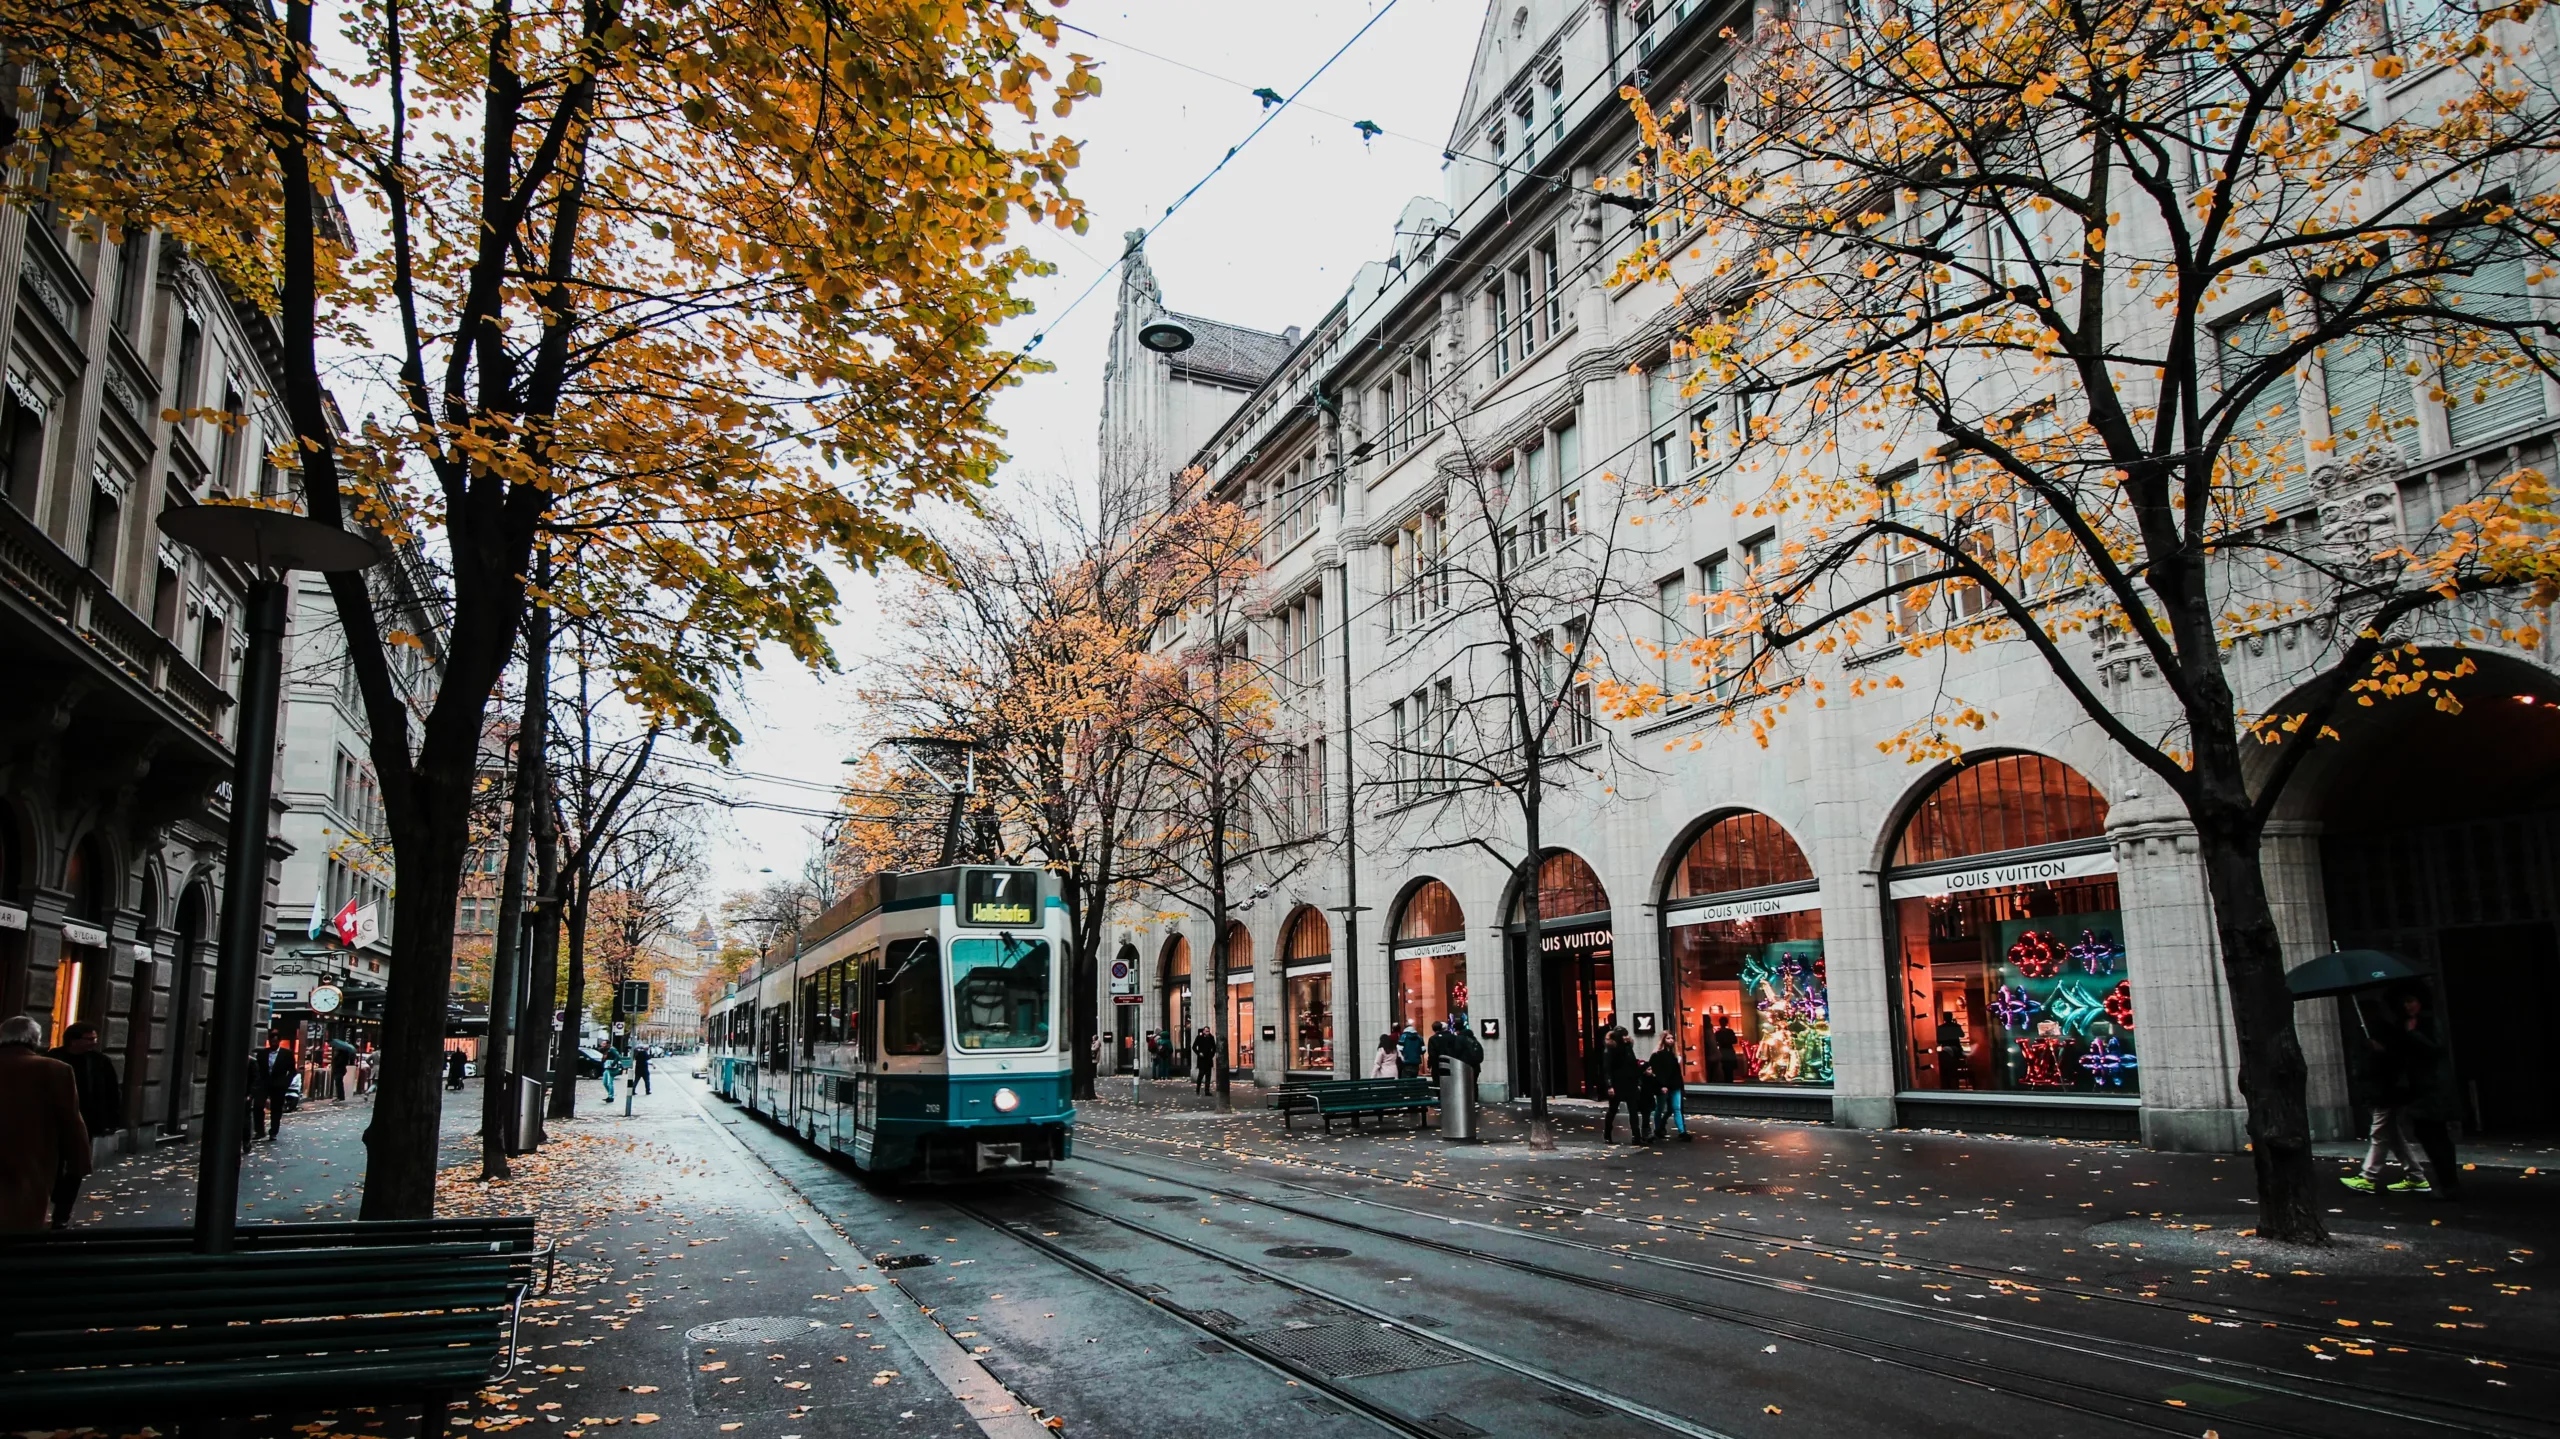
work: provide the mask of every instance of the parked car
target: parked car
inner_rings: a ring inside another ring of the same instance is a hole
[[[581,1046],[578,1051],[577,1071],[579,1078],[600,1079],[604,1072],[604,1057],[601,1052],[595,1049]]]

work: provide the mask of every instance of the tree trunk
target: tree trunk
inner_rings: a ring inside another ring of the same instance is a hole
[[[1225,877],[1222,866],[1213,879],[1212,898],[1212,939],[1208,949],[1213,972],[1212,987],[1213,1018],[1211,1028],[1216,1044],[1215,1053],[1209,1058],[1219,1112],[1232,1111],[1231,1074],[1227,1060],[1231,1043],[1227,989],[1229,919]]]
[[[1094,1044],[1099,1025],[1096,992],[1098,981],[1098,936],[1088,936],[1086,909],[1089,902],[1078,867],[1071,865],[1061,872],[1061,882],[1069,923],[1072,951],[1068,967],[1069,1005],[1069,1033],[1072,1045],[1072,1097],[1077,1100],[1094,1100],[1097,1077]]]
[[[462,783],[436,769],[420,767],[416,788],[455,822],[412,826],[411,835],[395,835],[394,935],[387,983],[373,1114],[364,1136],[367,1152],[365,1183],[360,1219],[371,1220],[424,1218],[433,1215],[441,1109],[442,1062],[452,958],[452,919],[457,907],[469,802],[468,766],[459,766]]]
[[[542,777],[543,797],[534,814],[536,893],[534,899],[530,972],[526,1003],[519,1021],[519,1073],[526,1079],[549,1083],[555,1073],[552,1017],[557,1008],[559,987],[560,883],[557,818],[549,799],[550,781],[546,759]],[[530,1132],[524,1137],[528,1149],[547,1139],[543,1125],[548,1103],[531,1115]]]
[[[586,850],[591,841],[584,841],[573,869],[574,881],[567,911],[567,973],[560,1004],[563,1020],[554,1066],[558,1080],[549,1097],[548,1118],[564,1120],[574,1117],[579,1065],[579,1046],[586,1006],[585,942],[591,897],[592,857]]]
[[[2221,806],[2215,818],[2198,821],[2200,842],[2238,1044],[2238,1083],[2244,1097],[2259,1200],[2258,1233],[2265,1238],[2317,1246],[2330,1243],[2319,1201],[2319,1177],[2313,1155],[2307,1099],[2307,1067],[2295,1023],[2295,1002],[2285,982],[2281,942],[2266,892],[2261,857],[2262,829],[2243,806]]]

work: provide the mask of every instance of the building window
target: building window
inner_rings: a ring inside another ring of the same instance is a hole
[[[1559,252],[1553,240],[1536,247],[1535,261],[1545,305],[1545,327],[1549,339],[1562,331],[1560,269]]]
[[[1692,1083],[1828,1085],[1833,1074],[1820,896],[1813,871],[1793,839],[1765,815],[1744,811],[1716,820],[1698,834],[1675,867],[1664,898],[1665,950],[1675,978],[1677,1036],[1685,1077]]]
[[[2223,454],[2225,481],[2236,493],[2255,493],[2258,508],[2274,500],[2279,489],[2304,473],[2302,424],[2298,413],[2296,380],[2289,371],[2274,375],[2240,413],[2232,427]],[[2227,394],[2264,369],[2264,363],[2285,349],[2290,339],[2279,330],[2279,305],[2270,304],[2216,328],[2222,385]]]
[[[5,463],[8,498],[23,512],[32,513],[37,503],[37,492],[43,466],[46,431],[46,412],[24,401],[13,384],[0,408],[0,463]]]
[[[1496,194],[1508,195],[1510,183],[1510,168],[1507,158],[1506,120],[1498,113],[1487,129],[1488,152],[1496,171]]]
[[[237,389],[225,386],[215,465],[210,488],[225,495],[233,492],[238,478],[244,430],[247,422],[243,401]]]
[[[2060,762],[2039,755],[2014,755],[1972,762],[1953,772],[1908,818],[1885,879],[1896,931],[1903,1080],[1912,1089],[2130,1096],[2139,1092],[2135,1010],[2113,856],[2104,837],[2107,804],[2082,777]],[[2025,861],[2037,877],[2013,883]]]
[[[1513,364],[1511,345],[1510,314],[1506,286],[1498,282],[1487,290],[1487,306],[1493,341],[1493,358],[1496,378],[1507,375]]]
[[[1515,309],[1516,341],[1520,357],[1524,360],[1535,350],[1541,341],[1538,326],[1540,311],[1536,284],[1537,273],[1532,260],[1525,258],[1512,267],[1509,278],[1516,303]]]
[[[1525,91],[1514,100],[1514,113],[1521,138],[1519,165],[1524,172],[1533,170],[1536,162],[1537,130],[1535,99],[1533,95]]]
[[[1469,1008],[1463,911],[1447,886],[1436,879],[1426,881],[1405,900],[1394,927],[1391,954],[1390,1023],[1427,1034],[1437,1025],[1454,1017],[1464,1019]]]
[[[90,499],[86,548],[86,564],[91,571],[111,580],[116,564],[120,535],[120,502],[116,492],[103,483],[93,484]]]

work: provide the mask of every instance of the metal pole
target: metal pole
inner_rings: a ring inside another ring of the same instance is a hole
[[[1359,968],[1360,964],[1356,838],[1357,816],[1353,679],[1351,648],[1353,602],[1347,560],[1337,566],[1340,585],[1340,668],[1342,683],[1343,834],[1344,916],[1344,949],[1341,1041],[1335,1046],[1336,1072],[1344,1072],[1346,1046],[1351,1056],[1347,1075],[1357,1079],[1361,1037]],[[1389,978],[1390,994],[1394,984],[1392,973]]]
[[[246,604],[248,632],[240,694],[222,912],[220,916],[204,1129],[195,1212],[195,1245],[200,1253],[228,1253],[232,1248],[239,1196],[239,1171],[247,1108],[247,1061],[252,1045],[252,1012],[265,920],[267,844],[278,718],[282,642],[286,624],[288,592],[282,579],[260,578],[250,584]]]

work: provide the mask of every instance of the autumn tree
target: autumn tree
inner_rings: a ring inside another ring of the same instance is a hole
[[[315,519],[396,529],[397,514],[419,513],[448,569],[450,622],[440,687],[419,724],[410,723],[361,577],[331,580],[366,709],[397,862],[397,919],[363,1214],[410,1218],[431,1212],[449,940],[478,743],[490,694],[513,654],[536,540],[564,496],[653,547],[640,571],[652,584],[726,590],[754,642],[816,655],[832,598],[820,555],[862,566],[931,557],[903,514],[920,499],[966,499],[999,459],[983,398],[1022,366],[989,344],[1033,261],[1006,239],[1014,217],[1082,225],[1060,186],[1074,146],[1035,127],[1099,87],[1078,59],[1051,70],[1056,24],[1031,0],[963,0],[948,6],[599,0],[535,11],[484,0],[394,0],[383,6],[196,7],[169,0],[89,0],[54,8],[10,0],[0,24],[43,85],[41,110],[15,133],[15,197],[110,231],[143,224],[171,228],[276,320],[301,499]],[[324,346],[368,347],[379,333],[390,404],[345,438],[332,420]]]
[[[1408,853],[1473,848],[1522,880],[1519,903],[1525,949],[1521,1083],[1529,1104],[1531,1143],[1554,1145],[1548,1102],[1556,1077],[1547,1073],[1550,1027],[1561,1019],[1546,1012],[1540,869],[1550,850],[1547,805],[1561,791],[1609,792],[1631,762],[1603,723],[1595,701],[1598,677],[1628,667],[1635,645],[1623,632],[1631,613],[1647,612],[1652,592],[1629,579],[1642,567],[1636,489],[1600,456],[1586,464],[1571,430],[1556,431],[1528,452],[1487,453],[1451,399],[1434,402],[1456,448],[1446,495],[1388,538],[1382,667],[1401,674],[1397,687],[1410,693],[1369,725],[1361,795],[1387,815]]]
[[[1042,864],[1059,872],[1071,938],[1067,982],[1077,1095],[1091,1097],[1100,956],[1111,906],[1154,868],[1154,852],[1134,842],[1142,831],[1146,682],[1159,625],[1192,609],[1228,567],[1226,552],[1245,543],[1243,517],[1227,506],[1145,507],[1132,487],[1105,485],[1090,517],[1071,504],[994,515],[970,542],[945,541],[949,573],[913,580],[902,644],[874,666],[864,697],[866,722],[895,730],[966,740],[973,746],[983,809],[995,828],[995,852],[975,856]],[[867,821],[873,832],[908,824],[891,805],[888,818]],[[882,800],[857,798],[852,807],[881,809]]]
[[[1327,830],[1319,752],[1311,741],[1321,722],[1301,724],[1289,703],[1280,659],[1257,633],[1267,595],[1260,581],[1259,528],[1232,504],[1197,494],[1177,494],[1176,505],[1189,511],[1185,524],[1168,530],[1156,559],[1188,601],[1158,630],[1156,651],[1140,668],[1135,698],[1134,751],[1142,757],[1131,838],[1153,861],[1136,879],[1140,887],[1207,919],[1219,1106],[1231,1106],[1229,944],[1245,878],[1321,841]]]
[[[2550,591],[2548,444],[2483,445],[2515,419],[2538,417],[2555,336],[2526,286],[2551,270],[2560,107],[2524,33],[2535,10],[2457,0],[2166,5],[2117,0],[1977,0],[1927,7],[1847,2],[1759,28],[1723,96],[1658,113],[1629,91],[1645,130],[1665,219],[1626,269],[1677,286],[1711,469],[1687,497],[1783,518],[1785,547],[1767,573],[1715,605],[1733,620],[1687,648],[1736,715],[1763,729],[1790,702],[1839,702],[1942,672],[1885,747],[1921,759],[1953,756],[1989,713],[1968,691],[2009,655],[2043,665],[2096,729],[2173,795],[2196,831],[2239,1051],[2262,1235],[2323,1243],[2300,1048],[2259,846],[2270,814],[2341,706],[2419,694],[2447,706],[2471,645],[2531,647]],[[2298,625],[2303,658],[2282,676],[2240,676],[2243,639]],[[2422,429],[2475,460],[2431,476],[2418,465]],[[1896,649],[1933,663],[1844,674],[1842,658]]]

